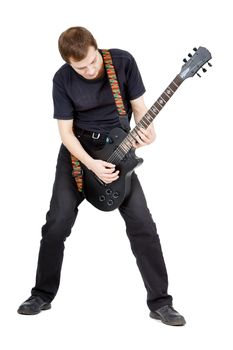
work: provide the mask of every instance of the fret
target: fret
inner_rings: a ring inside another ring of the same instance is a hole
[[[124,143],[124,149],[127,153],[130,149],[131,147],[131,145],[126,144],[128,143]]]
[[[169,91],[170,95],[166,92],[168,91],[164,91],[164,95],[165,93],[168,98],[169,100],[171,96],[172,96],[170,90]]]
[[[174,85],[176,86],[174,87],[172,87],[172,91],[174,89],[173,93],[177,90],[178,86],[176,85],[174,81],[170,84],[170,88],[172,83]]]
[[[148,127],[148,126],[145,119],[144,120],[144,116],[140,121],[139,124],[142,124],[143,127],[146,127],[144,126]]]
[[[162,94],[159,99],[159,103],[163,105],[167,102],[162,98]]]
[[[158,109],[159,113],[162,108],[163,107],[159,105],[159,108],[157,104],[159,103],[158,102],[157,100],[154,105],[156,105],[154,106]]]
[[[137,131],[136,132],[137,125],[131,132],[131,134],[136,141],[136,136],[138,136]]]
[[[179,87],[182,82],[181,78],[180,78],[178,74],[173,81],[172,83],[176,86],[176,89]]]
[[[158,102],[160,101],[157,101],[158,104],[162,107],[164,106]],[[160,111],[162,109],[161,107]]]
[[[137,124],[133,130],[136,132],[136,136],[137,134],[137,130],[138,132],[140,128],[141,127]]]
[[[146,117],[148,116],[144,117],[143,118],[143,119],[147,127],[148,127],[153,120],[155,118],[151,117]]]
[[[127,148],[127,146],[123,141],[122,144],[118,147],[121,147],[121,150],[123,150],[123,155],[127,153],[130,148]]]
[[[134,141],[135,140],[131,134],[130,132],[127,137],[130,143],[132,144]]]
[[[122,150],[119,146],[115,151],[117,158],[119,156],[120,160],[121,159],[123,155],[124,157],[124,152],[122,152]]]
[[[169,89],[172,93],[171,92],[171,97],[175,92],[176,90],[173,91],[172,86],[171,88],[171,84],[169,85]]]
[[[170,98],[173,94],[174,93],[170,87],[170,86],[163,92]]]
[[[154,114],[147,117],[148,118],[148,122],[151,123],[154,119],[156,116],[156,114]]]
[[[157,115],[159,111],[157,110],[155,105],[153,105],[150,110],[153,110],[151,111]]]
[[[177,90],[178,86],[175,82],[175,78],[171,84],[174,84],[176,87]]]
[[[147,115],[145,115],[141,120],[140,122],[144,125],[145,123],[146,127],[147,128],[150,123],[150,120],[149,120]]]
[[[182,82],[182,80],[179,75],[177,75],[174,80],[175,82],[178,86],[179,87]]]
[[[164,99],[165,103],[169,100],[169,96],[168,98],[167,96],[164,91],[163,94],[160,96]]]
[[[156,111],[156,113],[155,112],[155,111],[152,110],[152,109],[154,105],[147,111],[147,112],[145,116],[147,116],[149,118],[154,118],[154,114],[155,114],[158,112]]]
[[[134,141],[135,140],[136,142],[136,138],[135,138],[137,135],[137,131],[136,133],[135,127],[130,133],[130,134]]]

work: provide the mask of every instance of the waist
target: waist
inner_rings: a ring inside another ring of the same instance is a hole
[[[86,137],[94,140],[105,139],[107,138],[108,134],[108,132],[102,132],[90,131],[78,128],[77,127],[74,131],[75,135],[79,138]]]
[[[98,150],[98,149],[102,149],[105,144],[110,142],[110,140],[107,132],[103,133],[90,131],[78,128],[77,127],[75,134],[75,135],[80,142],[84,149],[90,154],[92,153],[93,149]]]

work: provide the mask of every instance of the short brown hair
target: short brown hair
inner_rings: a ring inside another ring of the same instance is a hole
[[[87,54],[89,47],[92,46],[97,50],[97,45],[96,41],[93,36],[86,28],[82,27],[71,27],[62,33],[59,38],[58,43],[59,50],[62,57],[68,64],[71,57],[75,60],[79,61],[85,58]]]

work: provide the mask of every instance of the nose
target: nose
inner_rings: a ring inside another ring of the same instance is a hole
[[[91,76],[95,73],[95,67],[91,66],[90,66],[88,67],[87,68],[87,74]]]

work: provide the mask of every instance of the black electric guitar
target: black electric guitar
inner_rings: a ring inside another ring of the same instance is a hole
[[[119,178],[115,181],[109,184],[105,183],[101,180],[91,171],[82,164],[84,185],[84,193],[87,200],[97,208],[103,211],[111,211],[119,207],[126,197],[130,190],[131,180],[131,175],[135,168],[143,163],[143,159],[136,156],[132,144],[137,134],[138,129],[142,128],[146,129],[153,121],[158,114],[171,97],[186,78],[193,77],[199,71],[201,67],[208,62],[208,66],[212,66],[208,61],[211,59],[211,54],[205,47],[199,47],[198,49],[194,48],[195,53],[193,55],[189,54],[190,60],[183,59],[185,63],[182,67],[181,71],[164,91],[135,127],[128,134],[120,128],[115,128],[109,133],[108,138],[110,141],[100,150],[90,155],[94,158],[107,161],[116,165],[116,169],[120,169]],[[205,68],[202,68],[203,72],[207,72]]]

